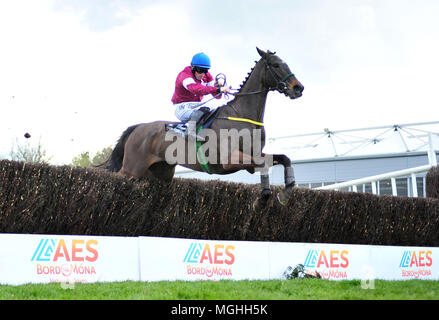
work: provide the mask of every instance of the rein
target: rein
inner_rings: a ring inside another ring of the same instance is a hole
[[[243,93],[239,92],[240,91],[240,89],[232,89],[230,86],[230,90],[234,90],[238,92],[230,92],[224,95],[225,99],[229,99],[228,94],[232,95],[236,97],[239,96],[247,96],[265,93],[276,90],[282,93],[286,93],[287,87],[286,81],[295,75],[292,72],[281,79],[271,68],[266,58],[263,60],[267,70],[269,71],[276,82],[276,86],[271,87],[261,90]],[[211,174],[211,171],[209,167],[208,162],[204,155],[203,148],[203,142],[197,141],[195,146],[196,150],[197,158],[201,167],[204,172]],[[264,123],[245,118],[237,117],[225,116],[227,117],[216,117],[216,119],[243,122],[249,123],[257,126],[264,127]],[[221,73],[215,77],[216,83],[219,83],[219,80],[223,80],[222,86],[227,86],[227,80],[225,74]],[[212,98],[203,103],[203,104],[221,95],[221,92]],[[231,103],[230,106],[236,113],[238,115],[239,113]],[[200,126],[197,132],[201,130],[203,126]]]
[[[274,79],[275,79],[276,83],[275,87],[270,87],[266,89],[255,91],[243,93],[239,92],[240,89],[232,89],[230,86],[230,90],[239,91],[234,93],[230,92],[227,94],[224,94],[225,98],[228,99],[228,94],[232,95],[236,97],[239,96],[245,96],[254,95],[276,90],[280,92],[285,94],[287,87],[286,81],[290,78],[296,76],[291,72],[281,79],[272,69],[269,64],[266,57],[264,59],[264,63],[267,69],[271,74]],[[217,119],[229,120],[234,121],[245,122],[253,124],[259,126],[264,126],[263,122],[258,122],[250,119],[234,117],[222,117]],[[223,86],[227,86],[227,80],[225,74],[221,73],[214,78],[218,84],[218,80],[223,80]],[[231,105],[230,105],[237,114],[240,113]],[[213,99],[222,93],[219,94],[205,102],[203,104]]]
[[[238,90],[238,92],[234,93],[230,93],[231,95],[238,96],[242,96],[253,95],[267,92],[277,90],[281,93],[285,93],[287,89],[286,81],[290,78],[295,76],[294,73],[290,73],[281,79],[280,78],[271,68],[266,59],[265,58],[264,63],[266,67],[266,68],[271,74],[275,80],[277,82],[275,87],[271,87],[262,90],[244,93],[240,93],[238,89],[232,89],[231,87],[231,90]],[[224,80],[224,84],[226,84],[226,78],[224,74],[220,74],[222,75]]]

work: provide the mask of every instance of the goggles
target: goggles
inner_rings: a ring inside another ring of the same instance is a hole
[[[206,73],[210,70],[209,69],[200,67],[194,67],[194,71],[196,71],[196,72],[201,74],[202,73]]]

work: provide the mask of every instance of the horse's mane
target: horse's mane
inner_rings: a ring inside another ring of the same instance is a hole
[[[247,73],[247,75],[244,80],[241,84],[239,88],[237,93],[239,94],[241,91],[243,87],[246,83],[252,74],[256,66],[260,60],[259,61],[255,61],[255,65],[251,68],[250,72]],[[233,102],[234,102],[235,99],[234,99],[224,104],[226,105],[220,106],[222,107],[227,106]],[[269,50],[267,50],[267,55],[275,55],[276,53],[277,52],[272,52]]]
[[[256,64],[260,61],[255,61],[255,66],[252,67],[250,72],[248,72],[248,73],[244,80],[240,86],[239,91],[240,92],[242,88],[246,83],[250,77],[254,70],[256,66]]]
[[[256,66],[256,64],[260,61],[255,61],[255,66],[252,67],[250,71],[250,72],[247,73],[247,75],[242,83],[241,83],[237,93],[239,94],[241,91],[243,87],[246,83],[252,74]],[[229,105],[234,102],[235,99],[232,99],[232,100],[221,106],[222,107],[228,106]]]

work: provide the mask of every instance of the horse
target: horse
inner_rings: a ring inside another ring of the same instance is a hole
[[[145,177],[150,177],[164,181],[170,182],[173,178],[177,164],[193,170],[222,175],[229,174],[242,170],[246,170],[251,173],[260,172],[261,196],[254,202],[254,209],[260,209],[266,206],[272,193],[269,180],[268,170],[272,165],[283,164],[285,188],[278,193],[278,201],[284,205],[290,196],[295,185],[294,171],[291,164],[291,160],[284,154],[266,154],[262,152],[265,144],[265,131],[263,121],[267,96],[270,91],[277,91],[292,99],[296,99],[302,96],[304,86],[299,82],[286,63],[273,52],[263,50],[256,48],[260,56],[260,60],[256,64],[241,85],[233,100],[218,108],[215,113],[209,117],[210,123],[209,129],[201,126],[198,132],[208,138],[204,143],[184,138],[173,133],[168,127],[175,122],[161,121],[137,124],[129,127],[122,133],[109,158],[103,165],[110,171],[134,179]]]

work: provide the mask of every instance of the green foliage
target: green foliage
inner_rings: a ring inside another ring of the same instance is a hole
[[[87,151],[80,154],[74,157],[71,164],[74,166],[85,167],[90,167],[99,165],[103,163],[108,159],[111,154],[112,150],[112,147],[107,147],[97,152],[93,158],[91,158],[90,154],[91,153]]]
[[[72,160],[72,164],[73,166],[86,167],[90,167],[91,165],[90,155],[88,151],[86,152],[84,152],[79,155],[74,157]]]
[[[438,282],[422,280],[392,281],[374,280],[374,289],[363,289],[359,280],[343,281],[331,281],[315,279],[296,279],[294,280],[245,281],[232,281],[228,280],[216,281],[195,281],[121,282],[85,284],[81,283],[74,284],[71,288],[67,288],[58,283],[44,284],[30,284],[19,286],[0,286],[0,300],[100,300],[238,300],[374,300],[439,300]]]

